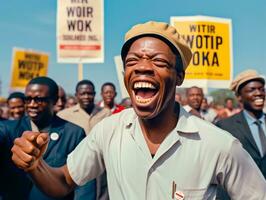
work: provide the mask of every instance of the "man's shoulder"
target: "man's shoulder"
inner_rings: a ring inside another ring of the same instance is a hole
[[[25,116],[18,120],[9,120],[1,121],[0,124],[0,133],[1,137],[9,138],[7,139],[11,141],[12,141],[16,138],[21,136],[23,132],[23,131],[30,130],[31,130],[29,119],[29,118]]]
[[[65,116],[75,113],[77,110],[78,112],[78,106],[76,105],[74,106],[69,108],[65,108],[64,110],[58,112],[57,115],[60,116]]]
[[[7,130],[11,130],[15,129],[16,130],[21,127],[28,126],[29,126],[30,122],[29,118],[26,116],[22,117],[21,119],[15,120],[5,120],[0,122],[0,126],[1,128],[5,127]]]
[[[95,108],[94,109],[95,115],[98,115],[107,116],[111,115],[111,110],[106,108],[103,108],[95,104]]]
[[[198,130],[199,137],[202,144],[207,146],[208,148],[213,150],[214,151],[226,151],[230,149],[232,144],[236,139],[228,132],[218,127],[211,123],[197,117],[193,116],[192,117],[194,118],[194,122],[193,126],[196,126]]]
[[[77,129],[82,129],[81,127],[69,121],[64,119],[59,116],[55,116],[54,123],[55,124],[58,126],[70,128]]]
[[[216,124],[217,126],[222,128],[223,127],[231,126],[234,125],[235,122],[241,120],[242,116],[243,116],[242,112],[235,114],[227,118],[222,119],[217,122]]]
[[[110,116],[103,119],[100,123],[107,124],[111,124],[115,127],[117,127],[121,125],[131,123],[133,119],[137,117],[135,112],[133,108],[127,108],[118,113],[111,115]]]
[[[64,119],[59,116],[55,116],[54,122],[54,126],[58,128],[60,128],[66,132],[75,132],[75,134],[79,134],[79,133],[83,134],[84,130],[83,128],[71,122]]]

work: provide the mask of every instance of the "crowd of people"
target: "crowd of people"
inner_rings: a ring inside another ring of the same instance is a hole
[[[54,199],[96,200],[145,199],[162,199],[183,200],[196,199],[221,200],[266,199],[266,116],[263,110],[265,105],[265,79],[253,70],[247,70],[237,75],[230,87],[236,98],[225,98],[225,105],[216,105],[203,93],[203,89],[197,86],[187,88],[185,94],[179,93],[177,89],[183,82],[186,69],[192,57],[191,49],[183,42],[175,28],[166,23],[156,22],[147,22],[133,27],[127,32],[121,54],[125,70],[124,82],[130,97],[124,99],[118,104],[115,99],[117,94],[115,85],[108,81],[101,86],[101,101],[95,102],[96,91],[93,82],[85,79],[78,82],[73,96],[68,96],[62,87],[49,77],[35,77],[27,85],[24,92],[15,92],[10,94],[2,110],[0,124],[0,199],[39,199],[43,200]]]

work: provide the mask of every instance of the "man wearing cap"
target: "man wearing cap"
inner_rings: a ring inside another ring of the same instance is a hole
[[[266,132],[265,119],[266,121],[265,113],[263,113],[263,109],[265,100],[265,81],[256,71],[252,70],[247,70],[237,75],[230,88],[235,94],[238,100],[243,106],[243,111],[230,117],[217,122],[217,126],[231,133],[235,137],[239,139],[243,146],[253,159],[266,179]]]
[[[47,135],[30,133],[21,138],[19,143],[14,146],[13,153],[16,157],[13,161],[20,167],[29,172],[33,178],[43,190],[51,195],[60,196],[70,191],[77,185],[81,185],[94,178],[106,169],[110,199],[119,200],[125,199],[129,200],[144,199],[151,200],[173,199],[215,199],[217,185],[223,185],[234,199],[265,199],[266,183],[263,177],[250,157],[237,140],[225,132],[203,120],[187,113],[179,104],[175,103],[175,88],[183,83],[184,71],[188,65],[192,55],[188,47],[180,38],[175,28],[165,23],[157,22],[148,22],[133,27],[126,35],[124,44],[121,53],[125,70],[124,82],[131,99],[133,108],[128,109],[104,119],[93,128],[91,132],[69,156],[66,165],[60,168],[51,168],[43,161],[37,147],[36,151],[29,151],[28,147],[35,148],[28,139],[35,135],[38,148],[44,148],[47,144]],[[22,152],[31,157],[29,162],[19,156]],[[46,188],[47,183],[59,186]],[[48,177],[43,174],[42,170],[49,171]]]

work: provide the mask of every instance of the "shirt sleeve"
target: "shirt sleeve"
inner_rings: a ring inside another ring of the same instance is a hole
[[[242,146],[238,140],[235,140],[232,144],[231,148],[228,154],[224,157],[222,166],[218,175],[219,177],[220,183],[228,193],[232,200],[255,199],[266,199],[266,182],[262,174],[251,157],[242,147]]]
[[[67,161],[67,165],[70,175],[74,181],[77,185],[84,185],[86,182],[91,180],[97,177],[103,173],[105,169],[105,167],[103,159],[102,143],[100,140],[102,139],[101,134],[102,136],[102,124],[101,126],[99,122],[93,129],[88,136],[84,138],[70,155],[68,156]]]

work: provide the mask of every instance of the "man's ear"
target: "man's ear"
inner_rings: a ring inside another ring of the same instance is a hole
[[[178,72],[177,70],[177,74],[176,85],[178,86],[182,85],[183,82],[185,77],[185,73],[183,69],[181,72]]]

